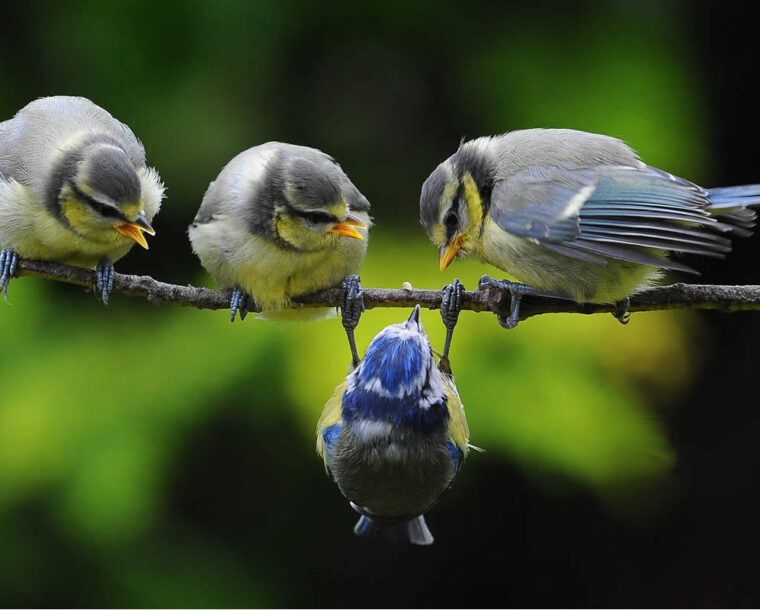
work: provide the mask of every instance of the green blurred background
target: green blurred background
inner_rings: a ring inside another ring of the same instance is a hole
[[[352,537],[355,515],[327,477],[314,452],[314,425],[325,400],[346,373],[349,356],[339,321],[283,325],[252,320],[230,326],[228,314],[149,304],[117,295],[107,309],[80,288],[25,278],[11,283],[8,305],[0,306],[0,603],[21,606],[517,606],[758,605],[758,539],[756,354],[760,331],[757,314],[698,314],[682,311],[636,314],[625,328],[609,316],[543,316],[506,333],[489,314],[462,313],[451,358],[475,443],[486,452],[472,455],[451,492],[427,516],[437,544],[427,549],[385,546]],[[376,224],[362,275],[365,286],[437,288],[457,276],[472,289],[482,273],[501,273],[473,262],[457,262],[442,274],[417,218],[420,185],[435,165],[454,152],[460,139],[532,126],[577,128],[622,137],[650,163],[708,186],[759,181],[755,84],[760,73],[751,6],[684,2],[387,3],[215,2],[2,2],[0,119],[8,118],[33,98],[56,94],[85,95],[132,127],[169,188],[148,253],[137,248],[116,265],[120,272],[148,274],[168,282],[213,285],[192,254],[185,233],[209,182],[232,156],[248,147],[273,139],[318,147],[335,156],[372,204]],[[756,283],[760,238],[741,241],[726,262],[695,261],[709,283]],[[393,309],[367,311],[357,334],[361,350],[382,327],[408,315]],[[437,312],[422,312],[432,343],[441,347],[443,329]]]

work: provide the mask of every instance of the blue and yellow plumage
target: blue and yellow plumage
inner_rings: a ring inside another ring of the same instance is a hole
[[[357,535],[375,537],[416,544],[431,544],[433,539],[422,516],[449,487],[461,466],[468,451],[469,432],[462,403],[457,392],[453,377],[437,368],[430,344],[422,329],[417,305],[408,321],[386,327],[371,342],[362,361],[337,388],[327,403],[317,425],[317,449],[331,475],[354,509],[362,515],[354,530]]]
[[[456,258],[473,257],[509,273],[525,285],[483,276],[479,287],[506,289],[513,295],[510,316],[497,318],[508,329],[518,324],[520,296],[528,294],[569,299],[584,303],[621,303],[616,317],[625,323],[628,296],[656,282],[664,269],[695,273],[694,269],[671,255],[685,253],[723,259],[731,250],[732,238],[751,236],[757,215],[752,207],[760,207],[760,184],[706,189],[694,183],[644,163],[628,145],[613,137],[568,129],[528,129],[462,142],[457,152],[438,166],[423,184],[420,200],[420,220],[432,242],[439,246],[439,264],[442,271]]]

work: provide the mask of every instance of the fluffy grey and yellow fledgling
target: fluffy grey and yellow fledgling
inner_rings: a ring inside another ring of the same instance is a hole
[[[366,254],[370,204],[349,179],[335,160],[317,149],[276,142],[270,142],[246,150],[232,159],[209,187],[189,233],[191,243],[203,266],[221,287],[234,287],[231,316],[233,320],[242,301],[241,316],[245,314],[245,293],[251,296],[265,318],[281,320],[323,318],[332,311],[328,308],[287,310],[294,297],[338,285],[347,278],[343,314],[355,363],[358,359],[353,341],[353,328],[361,311],[361,292],[356,275]]]
[[[528,129],[462,143],[458,151],[436,168],[423,185],[420,203],[420,219],[431,240],[439,247],[439,263],[442,271],[458,256],[472,256],[508,272],[529,286],[483,277],[480,287],[495,286],[509,289],[513,296],[511,316],[499,322],[511,329],[519,320],[519,301],[521,294],[539,294],[595,303],[624,302],[618,317],[625,322],[627,296],[657,279],[661,268],[697,273],[681,262],[668,258],[671,253],[689,253],[721,258],[731,250],[731,236],[750,236],[756,213],[746,207],[760,205],[760,185],[707,189],[645,164],[627,144],[613,137],[565,129]]]
[[[146,166],[144,147],[129,128],[98,106],[83,97],[56,96],[34,100],[18,112],[15,117],[0,124],[0,247],[0,288],[7,291],[7,285],[15,270],[18,257],[58,262],[97,269],[96,293],[107,303],[113,283],[113,262],[126,254],[135,243],[148,248],[143,232],[155,234],[150,222],[159,209],[164,189],[157,172]]]

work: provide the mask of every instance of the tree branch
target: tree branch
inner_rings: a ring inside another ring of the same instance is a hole
[[[736,286],[704,285],[686,285],[681,283],[668,286],[649,288],[630,297],[630,312],[672,309],[711,309],[726,312],[745,310],[760,310],[760,285]],[[231,289],[219,290],[163,283],[148,276],[127,275],[115,273],[113,292],[135,297],[141,297],[154,304],[175,304],[203,309],[229,309]],[[441,291],[424,289],[392,289],[364,288],[364,299],[366,308],[385,307],[413,307],[416,303],[434,310],[441,307]],[[49,262],[26,260],[20,260],[16,275],[37,277],[90,287],[95,283],[95,274],[92,270]],[[580,304],[565,300],[525,296],[522,301],[520,319],[524,320],[533,316],[548,313],[575,313],[586,314],[615,312],[618,306],[612,304]],[[485,292],[477,291],[465,291],[463,310],[488,311],[507,316],[509,312],[510,297],[508,293],[493,289]],[[339,305],[340,288],[332,288],[296,299],[296,307],[330,307]]]

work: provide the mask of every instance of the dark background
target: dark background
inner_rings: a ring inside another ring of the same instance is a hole
[[[760,319],[756,313],[670,312],[635,315],[626,329],[605,317],[554,316],[531,319],[507,334],[487,314],[462,314],[452,359],[475,442],[487,452],[471,456],[453,489],[427,517],[437,543],[432,548],[401,548],[353,538],[353,516],[313,454],[313,427],[321,407],[346,370],[347,352],[338,322],[281,326],[252,321],[230,327],[225,314],[158,307],[117,295],[107,310],[77,288],[23,278],[11,284],[9,303],[0,312],[0,603],[16,606],[741,606],[760,604],[757,374]],[[133,127],[169,188],[149,252],[131,252],[116,268],[179,283],[210,283],[192,255],[184,233],[210,179],[241,149],[272,139],[316,146],[333,154],[372,203],[376,226],[363,272],[364,285],[436,287],[458,275],[472,288],[487,266],[457,262],[443,275],[416,218],[420,184],[436,164],[455,151],[459,139],[533,126],[573,127],[622,137],[648,162],[708,186],[758,182],[760,45],[752,3],[632,2],[437,3],[254,3],[230,2],[2,3],[0,118],[8,118],[36,96],[84,94]],[[727,261],[694,260],[706,283],[759,284],[760,237],[738,241]],[[368,311],[359,330],[360,346],[405,311]],[[435,345],[443,336],[435,312],[424,317]]]

